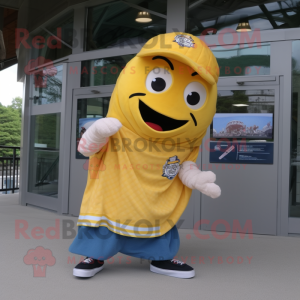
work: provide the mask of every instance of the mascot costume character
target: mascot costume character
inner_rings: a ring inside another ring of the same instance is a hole
[[[196,189],[213,198],[220,196],[222,190],[214,183],[216,178],[214,173],[200,171],[195,163],[199,152],[199,148],[216,111],[217,85],[219,74],[219,67],[214,56],[208,47],[197,37],[187,34],[168,33],[156,36],[148,41],[137,55],[128,63],[119,76],[111,98],[107,117],[98,120],[91,125],[83,135],[78,146],[78,151],[90,158],[87,184],[84,194],[78,220],[78,233],[68,251],[87,257],[73,269],[73,275],[79,277],[91,277],[103,269],[104,261],[120,252],[126,255],[150,260],[150,271],[160,274],[181,278],[190,278],[195,276],[194,268],[174,258],[179,248],[179,235],[175,225],[187,206],[192,190]]]

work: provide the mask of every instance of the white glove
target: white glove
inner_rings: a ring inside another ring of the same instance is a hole
[[[83,135],[79,143],[78,147],[78,151],[83,155],[88,157],[100,151],[100,149],[108,143],[109,137],[113,135],[118,132],[122,125],[118,119],[114,118],[103,118],[94,122],[87,130]]]
[[[210,171],[203,171],[199,170],[197,166],[194,162],[190,161],[185,161],[181,166],[179,173],[179,177],[184,185],[192,189],[196,189],[208,196],[212,198],[218,198],[221,194],[221,190],[219,186],[214,183],[216,179],[216,175]]]

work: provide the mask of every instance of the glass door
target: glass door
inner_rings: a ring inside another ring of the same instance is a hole
[[[63,131],[65,119],[63,113],[66,102],[66,78],[67,80],[66,64],[61,64],[44,66],[39,69],[34,68],[29,70],[29,74],[26,79],[26,85],[27,95],[25,101],[25,105],[27,112],[24,117],[25,121],[24,134],[22,174],[22,191],[21,200],[24,205],[29,204],[59,212],[62,212],[61,208],[63,200],[62,193],[63,186],[62,179],[63,161],[60,159],[63,149],[62,145],[64,140]]]
[[[280,86],[279,76],[262,76],[250,77],[221,78],[218,84],[218,93],[217,112],[203,142],[202,153],[202,171],[212,170],[216,175],[217,179],[216,183],[221,187],[222,193],[221,197],[217,199],[209,199],[206,195],[201,195],[201,216],[202,222],[201,229],[205,230],[235,232],[277,235],[278,193],[277,189],[278,183],[278,149]]]
[[[87,180],[88,168],[89,159],[77,151],[79,141],[86,130],[97,120],[106,116],[112,91],[113,91],[114,85],[110,85],[108,86],[104,86],[89,88],[74,89],[73,94],[72,120],[71,139],[70,168],[70,178],[69,201],[69,212],[71,215],[78,216],[83,195]]]

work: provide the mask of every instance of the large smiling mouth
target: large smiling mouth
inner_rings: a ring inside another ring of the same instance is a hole
[[[170,131],[181,127],[187,123],[189,121],[183,120],[176,120],[159,113],[155,111],[148,106],[143,102],[139,99],[139,108],[142,118],[147,125],[153,129],[157,131]]]

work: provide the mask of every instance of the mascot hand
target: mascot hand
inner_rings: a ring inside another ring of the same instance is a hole
[[[108,143],[108,138],[118,132],[122,125],[118,119],[112,118],[102,118],[93,123],[87,130],[83,135],[78,146],[78,151],[87,157],[92,155],[100,151],[102,147]]]
[[[119,131],[122,126],[122,125],[118,119],[114,118],[103,118],[98,120],[87,130],[89,131],[94,125],[94,132],[100,139],[109,137],[113,135]]]
[[[206,171],[200,171],[195,163],[191,161],[187,161],[183,163],[179,172],[179,177],[183,183],[183,184],[192,189],[196,189],[208,196],[212,198],[218,198],[221,194],[221,190],[219,186],[215,184],[216,176],[213,172],[209,171],[205,172]]]

